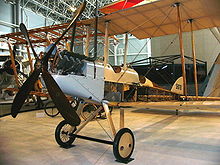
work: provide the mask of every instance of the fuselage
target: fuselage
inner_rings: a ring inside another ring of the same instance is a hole
[[[108,82],[118,83],[129,84],[139,83],[139,78],[138,73],[134,70],[130,68],[123,69],[118,73],[116,73],[112,67],[108,64],[108,65],[104,67],[104,64],[100,63],[85,62],[82,68],[81,69],[81,73],[79,74],[74,73],[70,73],[66,75],[58,74],[53,75],[53,77],[60,87],[64,93],[71,96],[75,96],[81,98],[85,100],[90,100],[101,103],[100,102],[105,98],[105,83]]]

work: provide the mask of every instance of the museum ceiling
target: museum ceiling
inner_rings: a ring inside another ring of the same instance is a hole
[[[13,4],[16,3],[20,3],[20,7],[21,6],[26,9],[32,10],[32,11],[41,15],[42,15],[47,18],[51,18],[56,21],[65,22],[66,22],[71,19],[72,15],[72,10],[70,9],[75,9],[85,0],[5,0],[5,2]],[[94,17],[95,4],[95,0],[86,0],[87,2],[86,10],[83,13],[81,18],[79,19],[86,19]],[[109,3],[116,1],[114,0],[98,0],[98,6],[99,8],[105,6],[103,5],[111,4]]]

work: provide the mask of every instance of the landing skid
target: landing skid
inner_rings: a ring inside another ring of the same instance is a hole
[[[124,128],[124,112],[125,111],[121,110],[120,115],[120,129],[117,133],[108,107],[107,103],[103,102],[101,106],[95,111],[91,113],[89,117],[77,128],[71,126],[64,120],[59,123],[56,129],[55,134],[55,138],[57,142],[60,146],[64,148],[68,148],[72,146],[72,144],[76,138],[92,141],[105,144],[112,145],[113,147],[113,153],[116,159],[116,161],[123,163],[127,163],[134,159],[130,158],[132,154],[134,149],[135,141],[134,136],[132,132],[129,128]],[[103,110],[103,107],[110,127],[111,128],[111,132],[115,140],[111,141],[110,141],[102,139],[92,138],[94,137],[83,136],[78,134],[90,121],[94,119],[94,117],[98,115],[101,110]],[[80,114],[83,107],[83,103],[80,103],[76,113]]]

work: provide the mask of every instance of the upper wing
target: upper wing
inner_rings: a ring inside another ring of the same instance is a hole
[[[120,10],[132,7],[139,4],[144,1],[145,3],[146,1],[144,0],[121,0],[114,2],[99,9],[102,13],[107,14],[109,14],[117,11]]]
[[[181,20],[184,32],[190,31],[190,24],[186,24],[188,19],[194,19],[194,30],[196,30],[220,26],[220,5],[218,0],[178,0],[180,1],[172,0],[162,0],[158,1],[118,11],[102,17],[100,17],[98,29],[104,33],[105,29],[105,22],[110,20],[109,29],[109,35],[113,35],[122,34],[128,32],[134,35],[139,39],[148,38],[166,35],[178,33],[177,8],[173,6],[174,3],[179,2],[180,6]],[[85,21],[88,24],[93,24],[93,19]]]

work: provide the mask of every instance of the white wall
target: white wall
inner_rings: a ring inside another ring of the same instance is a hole
[[[3,21],[12,23],[12,12],[11,14],[12,6],[10,4],[6,4],[3,0],[0,0],[0,20]],[[0,34],[11,33],[12,31],[12,29],[11,28],[6,26],[0,25]]]
[[[45,26],[45,21],[47,26],[54,24],[54,21],[48,18],[47,19],[41,15],[39,15],[27,9],[23,9],[23,13],[21,15],[21,8],[20,6],[19,13],[19,23],[23,22],[26,25],[27,29],[38,28],[36,27],[41,27]],[[7,23],[12,23],[12,5],[8,3],[5,3],[4,0],[0,0],[0,21],[9,22]],[[11,27],[8,27],[4,25],[0,25],[0,35],[3,34],[11,33],[13,32]],[[1,54],[5,55],[9,54],[9,52],[1,47],[0,46],[0,50],[3,50],[0,52],[0,56]],[[40,48],[36,47],[36,52],[39,53],[40,51],[44,51],[44,48]],[[23,18],[20,17],[23,15]]]
[[[27,26],[28,29],[34,28],[41,27],[45,26],[45,17],[44,17],[33,12],[29,10],[25,9],[23,11],[23,18],[21,18],[21,7],[19,10],[19,23],[21,23],[23,19],[23,23]],[[0,0],[0,20],[5,22],[12,23],[12,5],[8,3],[5,3],[4,0]],[[12,32],[12,28],[2,25],[0,25],[0,34],[5,34],[10,33]],[[54,21],[48,18],[46,20],[46,26],[51,25],[55,22]]]

